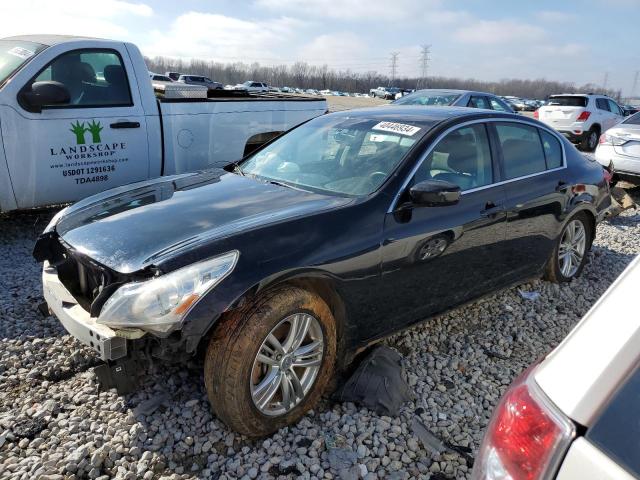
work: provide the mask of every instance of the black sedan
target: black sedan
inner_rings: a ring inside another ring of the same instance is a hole
[[[216,414],[231,427],[250,436],[265,435],[299,419],[322,396],[336,370],[344,367],[358,350],[384,336],[487,293],[536,276],[563,283],[581,273],[599,221],[607,214],[610,198],[603,168],[579,153],[567,140],[538,121],[514,115],[452,107],[390,106],[322,115],[275,139],[240,162],[224,169],[169,177],[123,187],[88,198],[58,213],[37,242],[33,255],[44,263],[43,284],[49,308],[72,334],[89,346],[121,374],[131,369],[129,360],[143,357],[179,361],[203,351],[206,388]]]

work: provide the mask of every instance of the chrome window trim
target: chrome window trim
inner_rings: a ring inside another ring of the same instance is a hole
[[[458,129],[471,125],[482,123],[492,123],[496,122],[519,123],[541,129],[548,132],[558,140],[561,146],[562,154],[562,165],[553,169],[546,170],[523,176],[497,182],[467,190],[462,191],[460,195],[471,193],[493,187],[503,185],[517,181],[565,169],[567,168],[567,161],[564,141],[560,134],[543,125],[539,125],[526,121],[515,118],[486,118],[468,121],[454,125],[446,130],[437,137],[418,160],[398,191],[394,196],[387,213],[393,212],[401,195],[406,189],[412,178],[413,178],[424,161],[443,138],[450,133]]]

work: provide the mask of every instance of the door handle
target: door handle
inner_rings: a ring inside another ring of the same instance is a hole
[[[480,212],[483,217],[494,217],[498,214],[505,211],[504,205],[499,204],[497,205],[493,202],[490,201],[485,204],[485,208]]]
[[[122,121],[122,122],[118,122],[110,124],[110,128],[115,129],[135,128],[139,128],[140,126],[140,122]]]
[[[567,182],[560,180],[562,181],[559,181],[556,187],[556,192],[565,192],[569,187],[569,185],[567,183]]]

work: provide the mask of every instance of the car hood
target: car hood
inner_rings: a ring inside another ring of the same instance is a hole
[[[256,179],[216,170],[187,175],[167,177],[114,189],[84,200],[64,211],[54,228],[64,242],[80,253],[120,273],[133,273],[172,257],[187,249],[251,229],[335,208],[350,203],[354,199],[318,194],[273,184]]]

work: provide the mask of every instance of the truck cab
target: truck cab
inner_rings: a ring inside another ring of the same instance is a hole
[[[296,125],[326,112],[326,101],[313,98],[273,97],[265,98],[246,92],[228,92],[211,99],[205,88],[202,98],[188,98],[195,90],[183,90],[187,98],[157,98],[142,55],[136,46],[130,43],[80,37],[35,35],[0,39],[0,212],[68,203],[117,186],[161,176],[221,166],[240,159],[245,153]]]

